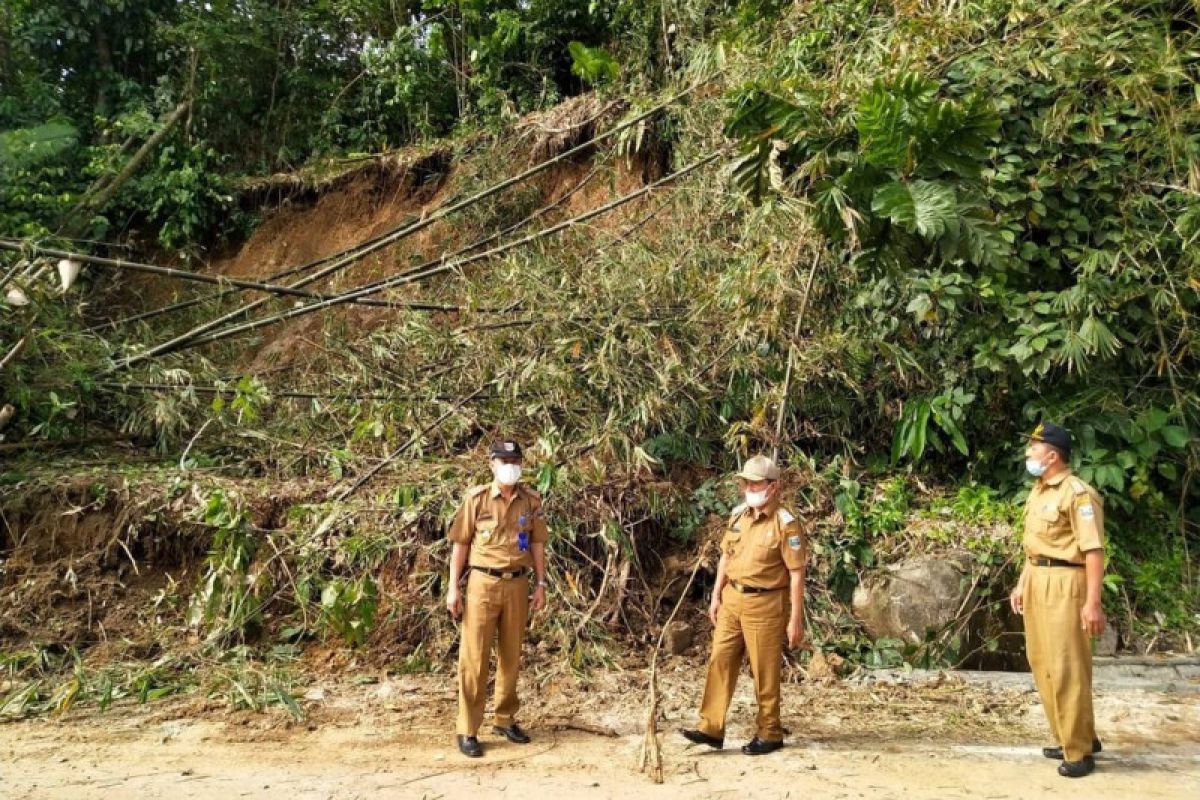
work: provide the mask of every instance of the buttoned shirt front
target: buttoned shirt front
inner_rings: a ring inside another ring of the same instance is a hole
[[[548,539],[548,531],[540,497],[537,492],[523,484],[516,484],[510,498],[506,499],[499,485],[495,482],[470,488],[466,494],[448,531],[447,538],[452,542],[470,546],[469,566],[507,570],[533,566],[531,551],[531,544],[544,544]]]
[[[744,505],[734,509],[721,543],[722,552],[726,558],[726,577],[740,585],[768,589],[783,588],[789,584],[789,570],[800,570],[805,564],[805,536],[797,519],[791,512],[773,500],[758,510]]]
[[[1032,488],[1025,506],[1024,533],[1024,546],[1027,556],[1058,559],[1082,565],[1086,551],[1104,548],[1102,499],[1092,487],[1066,470],[1049,479],[1039,479]]]

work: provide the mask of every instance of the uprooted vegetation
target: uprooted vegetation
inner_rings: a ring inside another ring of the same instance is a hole
[[[280,702],[299,715],[293,689],[330,672],[453,673],[456,629],[442,608],[447,546],[442,534],[462,486],[479,466],[464,458],[430,479],[427,464],[408,464],[369,503],[339,504],[327,501],[323,482],[217,478],[129,469],[123,477],[30,482],[8,497],[2,511],[16,538],[5,543],[4,608],[0,615],[0,647],[6,654],[6,716],[65,710],[78,702],[102,707],[125,696],[144,700],[194,689],[250,709]],[[531,628],[530,659],[544,676],[564,671],[581,675],[602,666],[640,667],[662,621],[686,588],[696,603],[684,615],[700,640],[704,596],[712,582],[721,518],[734,501],[730,487],[679,475],[673,480],[614,482],[554,495],[550,555],[553,607]],[[851,564],[968,546],[978,560],[980,586],[996,589],[1009,579],[1013,541],[1004,503],[988,500],[1001,525],[973,527],[962,517],[973,496],[926,500],[937,512],[919,513],[910,507],[912,489],[898,482],[873,498],[862,498],[829,475],[812,475],[793,487],[812,500],[818,566],[810,580],[809,635],[835,658],[879,666],[969,660],[996,648],[999,636],[971,641],[966,629],[996,615],[986,591],[948,625],[917,645],[898,641],[871,642],[846,610]],[[687,588],[698,559],[701,579]]]
[[[1113,564],[1104,599],[1127,647],[1190,648],[1197,614],[1195,320],[1196,163],[1194,13],[1171,5],[982,3],[947,13],[842,2],[798,5],[734,44],[694,43],[685,66],[657,95],[584,94],[561,106],[432,144],[353,160],[318,160],[300,173],[243,182],[242,204],[263,218],[245,240],[219,249],[198,272],[280,285],[288,267],[326,268],[367,240],[413,231],[309,285],[309,298],[179,284],[92,267],[62,300],[30,277],[31,306],[0,317],[5,340],[27,337],[21,356],[0,373],[0,387],[17,412],[3,444],[4,593],[14,600],[0,618],[9,673],[6,709],[24,714],[122,694],[146,697],[198,684],[243,706],[286,701],[296,673],[318,667],[444,670],[453,658],[454,629],[440,608],[445,554],[440,532],[463,488],[480,479],[482,443],[502,433],[528,442],[531,476],[554,515],[552,612],[535,624],[533,652],[558,670],[627,662],[657,639],[657,629],[734,500],[725,476],[741,455],[777,448],[788,467],[788,497],[814,527],[809,638],[821,649],[862,664],[953,663],[988,650],[1013,623],[1000,610],[1017,549],[1011,529],[1020,497],[1019,434],[1043,416],[1067,421],[1079,434],[1078,470],[1106,495]],[[868,640],[847,607],[862,573],[915,552],[970,552],[978,592],[957,621],[920,644]],[[323,297],[387,279],[364,303],[320,306]],[[493,194],[498,183],[553,158],[550,168]],[[699,618],[707,585],[701,578],[684,615]],[[984,637],[966,636],[962,622],[989,613]],[[32,250],[19,275],[50,271]],[[584,221],[578,218],[644,190],[629,203]],[[662,106],[601,143],[592,138]],[[574,219],[556,234],[522,240]]]

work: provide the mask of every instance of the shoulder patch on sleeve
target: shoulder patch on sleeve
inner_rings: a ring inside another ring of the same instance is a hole
[[[778,509],[777,513],[779,521],[785,525],[791,524],[796,518],[791,512],[782,507]]]
[[[473,498],[478,496],[488,489],[487,485],[479,485],[472,488],[468,490],[468,496]]]
[[[801,535],[792,535],[787,540],[789,547],[793,550],[797,550],[801,549],[803,541]]]
[[[1094,518],[1094,509],[1090,502],[1078,505],[1078,512],[1081,518]]]

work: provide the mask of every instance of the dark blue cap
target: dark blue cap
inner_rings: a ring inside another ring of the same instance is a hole
[[[512,440],[502,440],[492,443],[490,450],[490,458],[515,458],[519,459],[523,458],[522,451],[519,443]]]
[[[1065,455],[1069,455],[1072,448],[1072,437],[1070,431],[1066,428],[1051,422],[1041,422],[1028,437],[1034,441],[1039,441],[1054,447],[1059,450]]]

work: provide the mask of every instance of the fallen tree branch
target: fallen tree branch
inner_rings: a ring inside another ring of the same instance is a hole
[[[661,746],[658,740],[657,723],[660,698],[658,690],[658,663],[666,633],[684,602],[700,568],[706,560],[711,541],[706,541],[697,558],[687,582],[667,620],[660,631],[653,654],[649,670],[646,730],[639,755],[638,768],[641,772],[648,772],[653,783],[662,784],[664,779]]]
[[[103,209],[115,194],[137,171],[152,152],[160,145],[191,106],[193,100],[189,97],[177,105],[164,121],[160,127],[138,150],[115,177],[103,185],[93,194],[86,194],[68,214],[68,220],[62,228],[67,235],[76,236],[86,229],[90,215]]]

